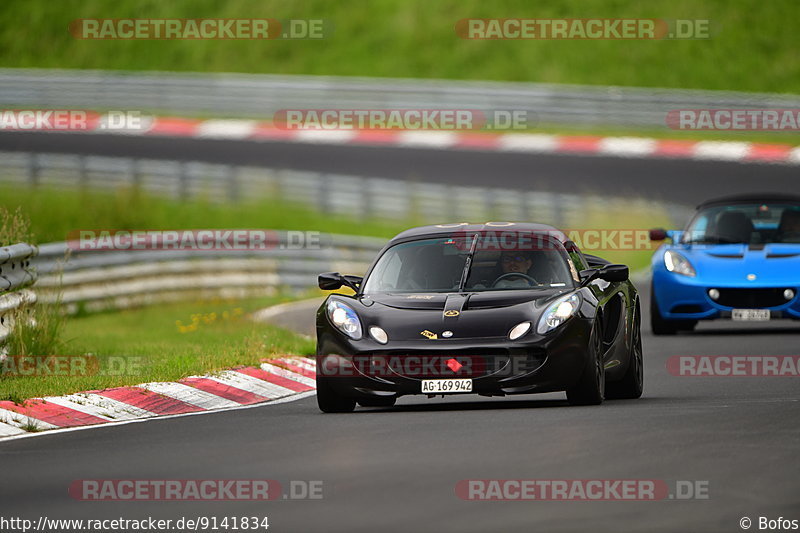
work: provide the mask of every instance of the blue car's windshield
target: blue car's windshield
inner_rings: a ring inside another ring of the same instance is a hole
[[[482,236],[474,239],[445,238],[423,239],[395,245],[383,254],[365,282],[363,292],[367,294],[406,292],[455,292],[461,290],[471,292],[518,289],[537,289],[559,287],[571,288],[575,286],[576,277],[569,265],[569,257],[561,244],[547,240],[546,246],[520,247],[515,243],[508,247],[497,246]]]
[[[688,227],[682,238],[683,243],[713,244],[757,244],[780,243],[800,243],[800,205],[776,204],[736,204],[734,205],[708,207],[697,214]]]

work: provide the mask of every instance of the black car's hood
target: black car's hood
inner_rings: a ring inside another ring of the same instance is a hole
[[[425,343],[435,340],[440,341],[449,339],[462,341],[467,338],[505,337],[514,326],[524,321],[535,321],[549,302],[569,290],[560,289],[495,291],[479,293],[391,294],[371,295],[361,299],[361,303],[366,305],[358,310],[365,327],[376,325],[384,329],[391,341],[418,341]],[[440,347],[431,343],[430,348]]]

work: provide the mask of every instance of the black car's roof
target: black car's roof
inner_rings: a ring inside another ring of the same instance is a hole
[[[698,205],[697,210],[711,206],[720,205],[743,204],[778,203],[800,203],[800,196],[796,195],[781,193],[770,192],[766,193],[751,193],[734,195],[708,200]]]
[[[423,226],[408,229],[395,236],[389,243],[423,237],[451,236],[455,233],[469,233],[497,231],[532,232],[546,234],[559,241],[563,244],[568,241],[567,236],[559,230],[549,225],[526,222],[488,222],[480,224],[457,223]]]

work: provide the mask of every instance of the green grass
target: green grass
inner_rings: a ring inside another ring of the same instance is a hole
[[[66,240],[70,232],[82,229],[152,229],[212,229],[237,228],[288,230],[311,230],[332,233],[369,235],[388,238],[412,225],[411,221],[360,220],[348,217],[327,215],[303,206],[267,198],[246,200],[236,204],[213,202],[200,198],[189,201],[183,201],[156,196],[125,188],[112,192],[64,189],[16,187],[0,185],[0,207],[6,207],[10,210],[19,208],[30,221],[30,231],[35,242],[41,243]]]
[[[548,2],[461,0],[385,0],[381,1],[271,0],[174,0],[170,2],[129,0],[110,2],[103,0],[7,0],[3,5],[4,24],[0,34],[0,65],[7,67],[32,67],[132,70],[160,70],[468,79],[712,89],[800,93],[800,57],[795,24],[800,8],[795,0],[653,0],[646,2],[616,0],[552,0]],[[171,40],[75,40],[67,31],[70,21],[79,18],[225,18],[326,19],[335,27],[331,35],[322,40]],[[614,18],[710,19],[713,33],[709,40],[465,40],[457,37],[453,28],[459,19],[468,18]]]
[[[252,322],[247,316],[249,312],[287,300],[285,296],[233,301],[226,300],[170,304],[117,312],[101,313],[67,319],[63,328],[64,352],[58,355],[81,356],[86,363],[87,375],[13,376],[0,376],[0,400],[13,400],[138,384],[153,381],[174,381],[190,375],[210,373],[239,365],[257,365],[260,359],[275,354],[293,354],[310,355],[314,353],[314,344],[312,340],[274,326]]]

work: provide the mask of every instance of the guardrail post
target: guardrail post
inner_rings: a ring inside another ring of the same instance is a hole
[[[80,154],[78,157],[79,186],[83,189],[87,188],[88,182],[88,176],[87,161],[86,163],[87,156]]]
[[[367,178],[363,177],[359,185],[359,189],[361,193],[361,218],[366,220],[373,216],[372,204],[373,200],[371,185],[371,181]]]
[[[332,211],[330,199],[331,189],[330,179],[329,175],[323,174],[318,174],[317,176],[319,196],[318,201],[318,206],[321,212],[327,214]]]
[[[233,202],[238,202],[240,198],[240,192],[238,175],[239,171],[238,167],[234,165],[228,165],[227,170],[228,192],[229,200]]]
[[[188,199],[189,195],[189,190],[188,183],[189,179],[188,172],[188,167],[189,163],[186,161],[181,161],[179,165],[179,172],[178,195],[179,199],[184,200]]]
[[[131,158],[129,164],[129,180],[133,188],[139,188],[141,179],[139,161],[137,158]]]
[[[40,179],[40,169],[39,157],[37,153],[30,153],[28,161],[28,180],[30,186],[34,187],[38,186]]]

